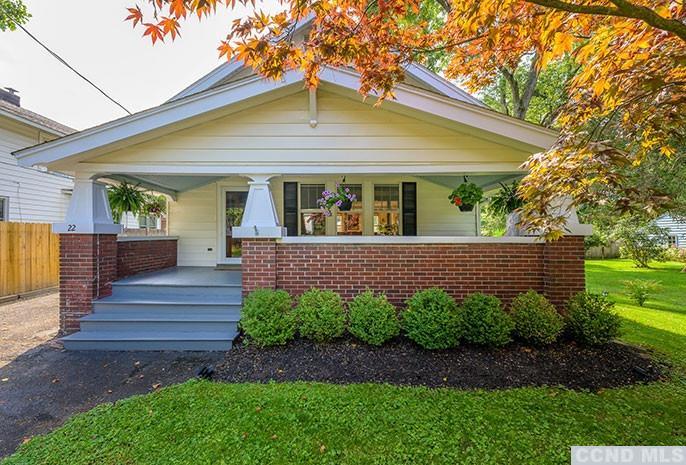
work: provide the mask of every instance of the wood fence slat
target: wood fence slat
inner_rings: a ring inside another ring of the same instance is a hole
[[[21,294],[40,289],[58,286],[59,281],[59,236],[52,233],[50,224],[27,223],[0,222],[0,297]]]

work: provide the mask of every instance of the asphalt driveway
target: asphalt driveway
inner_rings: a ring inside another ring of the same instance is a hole
[[[44,306],[45,301],[34,299],[13,303],[9,311],[6,305],[0,306],[0,318],[2,330],[0,334],[0,358],[5,366],[0,365],[0,457],[11,454],[25,440],[37,434],[43,434],[57,427],[74,414],[88,410],[99,404],[150,392],[160,387],[182,382],[195,376],[200,367],[218,362],[223,356],[223,352],[67,352],[56,339],[47,339],[56,332],[57,319],[48,315],[52,311],[56,315],[56,301],[53,296],[54,306],[36,310],[37,306]],[[11,314],[26,320],[16,324],[6,317]],[[51,320],[51,324],[36,320]]]

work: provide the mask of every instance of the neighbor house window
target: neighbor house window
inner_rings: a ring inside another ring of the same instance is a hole
[[[138,219],[139,228],[142,229],[157,229],[157,217],[149,216],[139,216]]]
[[[356,196],[356,200],[352,204],[352,208],[348,211],[342,211],[338,210],[336,218],[337,235],[362,235],[363,231],[363,214],[362,191],[362,184],[347,184],[342,186],[349,189],[351,193]]]
[[[675,235],[670,235],[668,238],[668,246],[673,247],[678,247],[678,237]]]
[[[300,184],[300,235],[325,235],[326,231],[325,216],[321,209],[317,206],[317,201],[321,196],[325,188],[325,184]]]
[[[7,197],[0,197],[0,221],[8,221],[9,219],[9,198]]]
[[[400,199],[399,185],[374,185],[374,235],[399,235],[400,231],[399,225],[400,207],[399,197]]]

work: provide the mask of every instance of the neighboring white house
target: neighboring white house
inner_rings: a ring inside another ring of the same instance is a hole
[[[675,218],[669,215],[664,215],[656,220],[656,223],[659,227],[664,228],[668,231],[669,237],[669,245],[675,247],[682,248],[686,248],[686,219],[681,219]]]
[[[32,167],[20,166],[12,152],[73,133],[75,130],[21,107],[19,97],[14,90],[0,89],[0,221],[47,223],[62,221],[65,215],[73,187],[72,178],[63,174]]]

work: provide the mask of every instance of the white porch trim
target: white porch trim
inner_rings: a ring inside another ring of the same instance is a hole
[[[233,237],[240,238],[279,238],[285,236],[286,232],[285,228],[280,225],[274,201],[270,187],[269,179],[277,175],[271,174],[264,175],[260,174],[247,175],[252,180],[248,182],[249,188],[246,204],[242,219],[241,226],[232,228]]]
[[[105,185],[94,180],[91,173],[77,173],[74,182],[74,188],[64,222],[53,224],[53,232],[60,234],[121,234],[122,226],[114,223]]]

